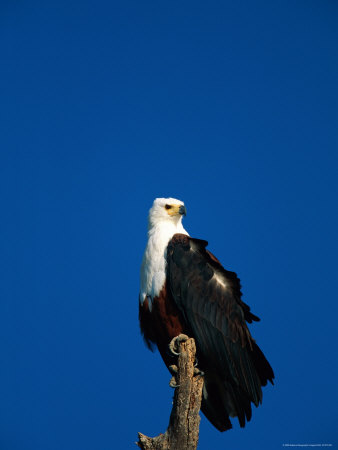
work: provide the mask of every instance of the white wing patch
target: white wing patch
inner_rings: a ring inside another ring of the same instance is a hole
[[[216,282],[222,286],[222,287],[226,289],[227,287],[227,285],[224,279],[220,273],[219,272],[215,272],[212,278],[216,280]]]

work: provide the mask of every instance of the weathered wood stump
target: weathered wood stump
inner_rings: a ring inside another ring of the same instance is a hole
[[[178,345],[179,350],[176,379],[177,386],[175,390],[173,405],[168,428],[165,433],[153,438],[148,437],[138,432],[139,440],[136,444],[143,450],[196,450],[198,442],[199,432],[200,417],[199,413],[201,404],[203,383],[203,377],[195,374],[194,368],[196,348],[194,339],[189,338],[185,341],[179,341]]]

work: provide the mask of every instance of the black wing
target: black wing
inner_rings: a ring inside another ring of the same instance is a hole
[[[245,419],[251,420],[251,401],[257,406],[263,400],[261,387],[274,378],[272,369],[261,351],[252,338],[246,324],[260,319],[252,314],[249,307],[241,299],[240,281],[234,272],[226,271],[219,262],[206,248],[208,242],[188,237],[182,234],[176,234],[168,244],[167,259],[167,277],[173,298],[183,315],[196,341],[200,368],[205,372],[205,393],[202,405],[202,410],[213,424],[222,431],[231,427],[229,416],[238,416],[240,425],[245,426]]]

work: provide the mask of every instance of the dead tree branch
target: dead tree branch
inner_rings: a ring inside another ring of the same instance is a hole
[[[196,450],[198,442],[200,417],[199,413],[201,402],[203,383],[203,377],[196,374],[196,370],[194,367],[196,348],[194,339],[181,340],[180,337],[175,341],[178,346],[178,360],[177,373],[175,376],[176,385],[172,410],[168,428],[165,433],[153,438],[148,437],[138,432],[139,440],[136,444],[143,450]]]

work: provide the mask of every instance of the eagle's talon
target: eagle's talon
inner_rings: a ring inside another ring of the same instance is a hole
[[[194,376],[204,377],[202,376],[204,376],[204,372],[199,369],[200,368],[194,367]]]
[[[179,386],[176,382],[176,380],[175,376],[173,376],[170,381],[169,384],[170,387],[172,388],[176,388],[180,386],[180,384]]]
[[[174,349],[174,345],[171,345],[172,343],[169,344],[169,349],[171,354],[177,356],[179,356],[180,353],[176,352]]]
[[[188,336],[184,334],[181,334],[173,338],[169,344],[169,348],[172,354],[178,356],[180,353],[175,350],[179,349],[179,344],[188,340],[189,338]]]
[[[172,375],[176,375],[178,371],[178,369],[176,365],[170,365],[168,368],[170,372]]]

